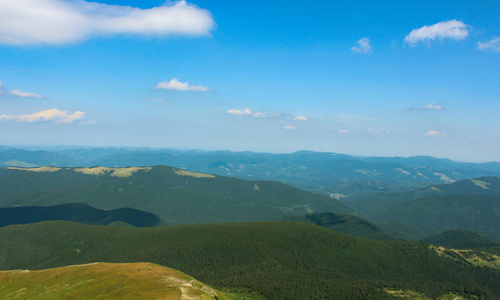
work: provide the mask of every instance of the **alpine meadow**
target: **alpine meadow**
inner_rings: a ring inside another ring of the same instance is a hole
[[[0,0],[0,299],[327,300],[403,299],[414,300],[500,300],[500,43],[500,1],[359,0],[337,1],[79,0]]]

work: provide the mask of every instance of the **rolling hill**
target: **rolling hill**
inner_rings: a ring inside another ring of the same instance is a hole
[[[396,237],[410,239],[421,239],[427,236],[438,234],[446,230],[463,229],[489,233],[500,237],[500,228],[496,225],[500,217],[500,177],[481,177],[473,179],[466,179],[446,184],[436,184],[426,187],[397,193],[383,192],[366,197],[354,198],[344,201],[350,206],[354,208],[362,217],[366,218],[382,227],[387,232]]]
[[[0,206],[6,207],[23,206],[46,206],[77,202],[86,203],[100,209],[114,209],[128,207],[157,214],[161,218],[169,223],[181,224],[247,221],[268,221],[275,220],[287,215],[297,215],[315,212],[326,212],[349,213],[353,211],[338,200],[325,196],[315,194],[280,183],[267,181],[250,181],[201,173],[194,173],[166,166],[150,167],[108,168],[103,167],[83,168],[57,168],[51,167],[29,168],[0,168]]]
[[[431,244],[443,246],[449,248],[462,249],[466,249],[484,247],[490,246],[495,244],[499,244],[499,240],[484,234],[478,233],[473,231],[463,230],[450,230],[440,234],[428,237],[422,240]]]
[[[384,232],[377,226],[369,221],[353,215],[340,215],[332,213],[317,213],[313,214],[309,214],[301,216],[289,216],[281,218],[284,221],[304,222],[313,224],[358,237],[376,240],[392,240],[394,238]]]
[[[455,195],[453,196],[435,196],[416,199],[393,204],[386,207],[382,210],[378,212],[372,212],[371,219],[378,223],[402,223],[413,226],[430,227],[444,231],[452,229],[464,229],[488,233],[496,237],[500,237],[500,196],[480,195]]]
[[[0,281],[2,285],[0,292],[0,299],[158,299],[173,300],[182,299],[203,300],[216,299],[223,300],[234,299],[176,270],[149,263],[112,264],[108,263],[93,263],[84,265],[76,265],[36,271],[20,270],[0,272]]]
[[[0,227],[16,224],[36,223],[36,222],[52,220],[64,220],[93,225],[108,225],[117,222],[123,222],[136,227],[150,227],[159,225],[161,219],[154,214],[145,212],[139,210],[128,208],[123,208],[111,210],[103,210],[97,209],[89,205],[82,203],[71,203],[45,207],[39,206],[26,206],[20,207],[0,208]]]
[[[237,289],[256,292],[269,299],[394,299],[393,292],[402,291],[414,291],[436,298],[451,292],[460,295],[474,295],[483,299],[498,299],[500,295],[500,271],[497,264],[500,257],[484,252],[457,252],[419,242],[395,241],[382,242],[356,238],[311,224],[293,222],[212,224],[145,228],[128,228],[92,226],[61,221],[16,225],[0,228],[0,268],[4,270],[19,269],[41,269],[96,262],[106,262],[121,263],[146,261],[180,270],[215,288],[225,290]]]

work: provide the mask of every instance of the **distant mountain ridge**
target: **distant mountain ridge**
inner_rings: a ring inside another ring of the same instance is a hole
[[[31,151],[12,149],[0,150],[0,166],[67,166],[77,166],[82,167],[97,166],[118,167],[168,165],[193,171],[240,178],[279,181],[312,191],[327,194],[347,194],[385,190],[389,190],[395,185],[427,182],[432,183],[453,182],[457,180],[486,176],[500,176],[500,162],[482,163],[467,163],[425,156],[407,157],[360,157],[343,154],[306,151],[300,151],[289,154],[279,154],[223,151],[187,151],[175,150],[92,148],[82,148],[80,149],[56,149],[49,151]],[[354,188],[348,185],[355,182],[365,182]]]

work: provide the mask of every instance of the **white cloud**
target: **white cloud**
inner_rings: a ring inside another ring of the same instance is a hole
[[[297,128],[293,126],[287,125],[283,127],[283,129],[288,130],[296,130]]]
[[[489,41],[484,43],[478,42],[477,45],[477,49],[483,51],[489,51],[500,52],[500,37],[494,37],[493,39]]]
[[[341,133],[347,133],[350,131],[346,129],[339,129],[338,132]]]
[[[443,106],[439,105],[435,105],[435,104],[430,103],[428,104],[423,108],[426,110],[433,111],[431,110],[436,110],[440,111],[444,110]]]
[[[48,110],[37,112],[32,114],[22,115],[0,115],[0,120],[8,120],[20,122],[26,122],[28,123],[44,121],[53,121],[57,123],[70,123],[76,120],[83,119],[85,113],[81,111],[78,111],[72,114],[68,114],[68,111],[62,111],[54,108]]]
[[[97,120],[89,120],[87,121],[83,121],[79,124],[86,125],[95,125],[97,122]]]
[[[288,118],[288,120],[299,121],[307,121],[307,117],[305,116],[300,115],[298,116]]]
[[[168,82],[166,81],[159,83],[156,87],[156,89],[165,89],[169,90],[186,91],[192,91],[205,92],[209,90],[209,88],[200,85],[196,86],[197,85],[191,85],[190,86],[188,82],[181,82],[176,78],[174,78]]]
[[[4,87],[3,86],[3,84],[1,80],[0,81],[0,88]]]
[[[230,109],[226,111],[226,114],[233,115],[242,116],[247,115],[251,115],[252,113],[253,112],[249,109],[240,110],[236,109]]]
[[[445,135],[440,132],[436,130],[429,129],[427,133],[425,133],[425,136],[443,136]]]
[[[0,43],[14,45],[39,44],[57,45],[79,41],[93,36],[119,34],[155,35],[159,36],[172,35],[189,35],[194,36],[209,35],[215,24],[210,12],[188,3],[184,0],[171,3],[170,0],[161,6],[148,9],[143,9],[126,6],[112,5],[81,0],[0,0]]]
[[[10,90],[9,94],[17,97],[30,98],[43,98],[43,96],[35,93],[27,92],[23,92],[18,89],[15,89],[11,91]]]
[[[433,103],[429,103],[423,107],[407,107],[406,110],[409,111],[443,111],[445,110],[443,106],[434,104]]]
[[[450,21],[444,21],[428,26],[424,26],[420,28],[412,30],[409,35],[405,36],[405,42],[409,43],[412,46],[414,46],[420,42],[425,41],[429,41],[437,39],[448,39],[461,40],[466,38],[469,33],[468,29],[469,25],[457,20],[452,20]]]
[[[367,54],[371,52],[371,46],[369,38],[365,37],[357,41],[358,45],[358,47],[351,47],[351,50],[354,52],[365,54]]]
[[[371,121],[375,121],[375,119],[365,117],[357,115],[342,114],[338,115],[337,116],[338,121],[346,125],[351,125],[358,126],[358,125],[367,123]]]
[[[280,116],[276,113],[262,112],[257,112],[252,115],[252,116],[256,118],[276,118]]]

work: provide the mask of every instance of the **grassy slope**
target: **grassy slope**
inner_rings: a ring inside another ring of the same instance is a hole
[[[384,232],[377,226],[369,221],[353,215],[340,215],[332,213],[318,213],[314,214],[310,214],[299,216],[291,216],[285,217],[281,220],[288,221],[305,222],[328,228],[337,231],[358,237],[376,240],[393,240],[391,236]]]
[[[179,271],[149,263],[114,264],[104,263],[95,263],[97,264],[76,265],[37,271],[8,271],[0,272],[0,299],[88,299],[163,299],[167,300],[188,299],[198,299],[202,300],[216,299],[225,300],[230,299],[224,293],[217,291],[206,285]]]
[[[113,262],[129,262],[148,261],[181,270],[214,287],[246,288],[257,291],[270,299],[382,299],[390,297],[381,291],[383,287],[391,287],[406,290],[415,290],[435,297],[451,292],[472,292],[491,300],[500,297],[500,271],[488,268],[475,268],[462,261],[443,259],[424,243],[399,241],[379,242],[355,238],[310,224],[290,222],[195,225],[136,229],[128,228],[91,226],[66,222],[44,222],[28,225],[11,226],[0,229],[0,269],[37,269],[98,261]]]
[[[244,221],[265,221],[275,220],[283,216],[305,214],[312,211],[317,212],[331,211],[341,213],[352,212],[349,208],[335,199],[297,189],[280,183],[267,181],[249,181],[233,178],[216,176],[212,178],[198,178],[190,176],[179,176],[172,167],[157,166],[148,172],[140,171],[127,178],[85,175],[68,170],[62,170],[50,173],[39,173],[16,170],[0,169],[0,187],[5,186],[5,190],[0,189],[0,206],[31,205],[52,205],[73,202],[83,202],[102,209],[112,209],[127,207],[155,213],[162,218],[173,223],[210,223]]]

